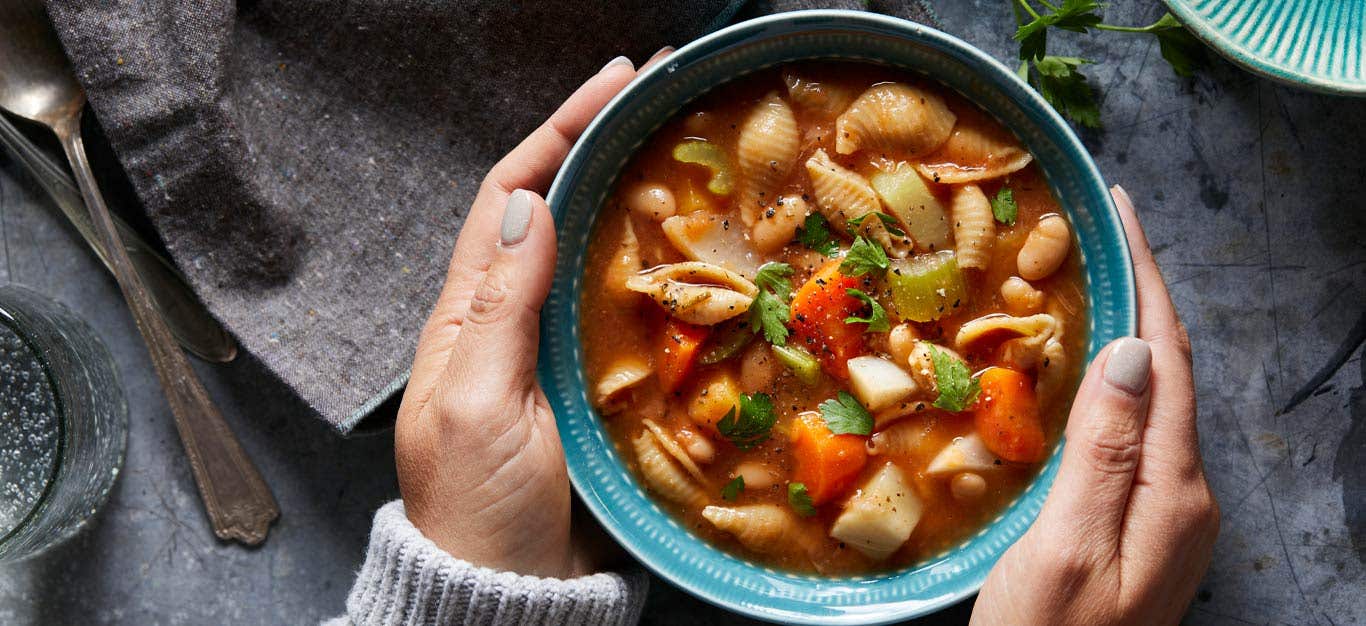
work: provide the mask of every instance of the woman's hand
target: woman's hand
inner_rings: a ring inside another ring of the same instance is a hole
[[[1118,185],[1111,191],[1125,225],[1135,268],[1139,305],[1139,337],[1115,340],[1098,355],[1082,383],[1069,418],[1066,446],[1057,479],[1036,522],[991,570],[974,606],[972,624],[1176,624],[1184,613],[1210,561],[1219,521],[1218,507],[1205,480],[1197,438],[1195,401],[1189,340],[1175,310],[1127,194]]]
[[[435,545],[472,564],[524,574],[564,578],[584,572],[585,564],[570,539],[570,487],[554,417],[535,378],[540,310],[552,282],[556,252],[554,222],[542,197],[575,140],[604,105],[637,75],[629,60],[622,57],[611,62],[573,94],[560,109],[493,168],[483,182],[459,236],[442,293],[422,333],[396,425],[395,450],[399,484],[408,517]],[[656,62],[672,50],[667,48],[650,60]]]

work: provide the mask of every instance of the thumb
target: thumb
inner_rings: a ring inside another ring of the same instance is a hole
[[[1136,470],[1141,457],[1143,434],[1148,412],[1151,351],[1146,341],[1127,336],[1109,344],[1088,370],[1073,404],[1067,428],[1067,441],[1056,480],[1040,518],[1051,518],[1049,527],[1075,529],[1075,535],[1098,547],[1112,548],[1117,546]]]
[[[534,192],[518,189],[508,196],[502,219],[498,244],[490,264],[472,297],[445,371],[446,383],[466,392],[477,391],[483,401],[501,398],[516,401],[511,392],[533,384],[538,345],[540,311],[552,283],[556,256],[556,236],[552,217],[544,200]]]

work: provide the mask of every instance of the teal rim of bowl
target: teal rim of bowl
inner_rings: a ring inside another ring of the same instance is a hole
[[[1191,33],[1224,57],[1251,72],[1290,86],[1333,95],[1366,97],[1366,0],[1163,0],[1168,8]]]
[[[1078,230],[1091,309],[1088,360],[1111,340],[1135,333],[1135,298],[1132,267],[1121,222],[1095,164],[1073,132],[1043,99],[1001,63],[957,38],[917,23],[864,12],[821,10],[777,14],[744,22],[698,39],[640,75],[601,111],[571,150],[547,197],[560,236],[554,284],[542,312],[538,377],[555,414],[572,483],[588,509],[620,544],[661,578],[712,604],[759,619],[806,624],[883,623],[908,619],[944,608],[976,593],[996,559],[1032,524],[1056,475],[1063,443],[1059,442],[1032,483],[987,526],[949,550],[902,570],[853,577],[826,577],[775,570],[728,553],[689,532],[642,489],[588,401],[578,320],[585,253],[596,215],[624,165],[653,132],[695,98],[735,78],[773,66],[801,60],[826,59],[869,62],[909,70],[959,92],[1012,129],[1035,154],[1055,194]]]

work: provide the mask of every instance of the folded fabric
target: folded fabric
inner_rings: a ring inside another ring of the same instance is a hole
[[[490,3],[473,0],[291,1],[49,0],[49,10],[105,134],[169,252],[211,311],[236,335],[242,345],[338,430],[348,432],[379,403],[402,388],[422,323],[438,292],[461,221],[485,171],[607,60],[622,53],[640,61],[666,44],[680,45],[733,16],[812,6],[864,5],[860,2],[757,2],[710,0],[673,4],[646,1]],[[923,22],[929,17],[918,3],[911,0],[878,8]]]

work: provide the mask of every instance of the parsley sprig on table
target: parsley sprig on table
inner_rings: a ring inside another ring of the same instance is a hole
[[[737,405],[731,408],[717,424],[719,433],[741,450],[749,450],[767,440],[776,421],[776,416],[770,395],[762,393],[741,394]]]
[[[1106,24],[1098,13],[1105,5],[1094,0],[1064,0],[1059,4],[1045,0],[1010,0],[1014,9],[1018,26],[1013,38],[1019,42],[1020,65],[1017,71],[1021,78],[1035,87],[1052,106],[1065,116],[1086,127],[1099,128],[1101,124],[1096,95],[1080,68],[1092,62],[1078,57],[1049,56],[1047,52],[1048,32],[1053,29],[1087,34],[1092,29],[1154,36],[1157,40],[1162,56],[1178,76],[1189,77],[1204,63],[1204,47],[1169,13],[1150,25],[1138,27]],[[1036,10],[1036,3],[1044,8]]]
[[[762,332],[766,340],[775,345],[784,346],[789,332],[786,325],[790,316],[789,302],[792,290],[790,279],[794,269],[786,263],[768,262],[761,266],[755,275],[755,283],[759,290],[752,303],[749,312],[749,324],[752,332]]]

